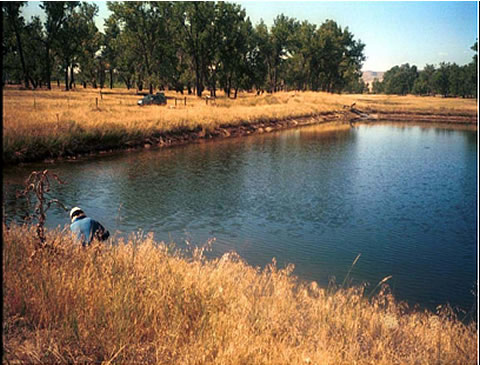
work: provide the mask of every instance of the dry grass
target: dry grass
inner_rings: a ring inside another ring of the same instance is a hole
[[[167,106],[157,106],[139,107],[136,103],[139,98],[133,90],[120,89],[104,90],[101,95],[99,90],[79,88],[75,91],[65,92],[59,89],[30,91],[6,87],[3,91],[3,154],[4,162],[8,163],[60,157],[101,150],[106,150],[125,147],[168,132],[185,131],[199,129],[211,130],[222,125],[231,125],[309,116],[341,110],[344,106],[357,102],[357,107],[382,111],[418,111],[428,113],[445,113],[476,114],[476,104],[475,100],[369,95],[337,95],[310,92],[298,93],[293,92],[259,95],[241,93],[239,98],[235,100],[220,96],[214,104],[207,105],[204,99],[167,92],[167,97],[178,98],[177,107],[174,100],[169,98]],[[185,96],[187,100],[186,107],[184,103]]]
[[[56,255],[42,250],[32,257],[34,228],[13,226],[3,229],[4,362],[36,363],[99,362],[130,363],[193,364],[475,364],[477,357],[477,330],[475,324],[464,325],[446,310],[437,315],[426,312],[406,312],[405,305],[396,303],[386,289],[369,301],[361,287],[335,290],[318,288],[315,283],[301,285],[291,274],[291,268],[280,270],[273,265],[262,270],[250,267],[233,253],[216,260],[204,260],[201,250],[196,250],[190,259],[163,244],[154,242],[151,237],[131,237],[128,242],[92,246],[85,249],[73,244],[69,234],[50,230],[46,238],[56,247]]]

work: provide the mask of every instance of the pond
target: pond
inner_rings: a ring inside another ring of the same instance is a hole
[[[201,245],[214,238],[211,255],[218,256],[234,250],[251,265],[263,267],[275,257],[279,266],[295,264],[294,274],[305,280],[314,280],[325,287],[333,277],[341,284],[357,255],[361,254],[349,277],[353,284],[368,282],[372,290],[383,277],[391,275],[389,282],[395,297],[431,309],[446,303],[469,310],[476,300],[474,294],[477,272],[477,137],[476,131],[417,125],[374,124],[327,131],[321,125],[241,138],[195,144],[168,149],[146,150],[53,164],[40,164],[4,169],[4,201],[7,220],[16,219],[23,214],[24,204],[13,196],[31,171],[48,168],[69,183],[54,186],[54,195],[70,207],[81,206],[89,216],[99,220],[113,233],[125,236],[135,231],[153,232],[155,239],[176,243],[178,247]],[[68,224],[68,213],[52,208],[48,213],[47,226],[51,228]]]

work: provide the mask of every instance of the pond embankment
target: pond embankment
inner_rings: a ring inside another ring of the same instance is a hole
[[[217,127],[213,128],[180,129],[163,133],[157,133],[140,140],[131,140],[111,150],[122,149],[129,150],[141,148],[162,148],[231,137],[242,137],[257,134],[265,134],[277,131],[314,125],[324,124],[326,128],[333,129],[358,122],[366,123],[385,122],[424,123],[477,127],[477,116],[469,114],[436,114],[404,111],[392,112],[381,111],[368,109],[364,111],[354,108],[345,107],[344,109],[319,113],[307,116],[290,117],[271,120],[261,120],[236,124],[221,124]],[[95,152],[103,154],[109,151],[100,149]],[[66,156],[70,159],[79,156]]]
[[[470,114],[435,114],[403,111],[395,112],[389,112],[367,109],[363,111],[355,108],[351,109],[347,108],[343,110],[318,113],[314,115],[282,118],[273,120],[261,120],[236,124],[221,124],[217,127],[198,127],[194,129],[180,128],[171,131],[161,132],[155,132],[149,135],[138,138],[120,139],[116,142],[108,141],[104,144],[101,138],[84,145],[71,146],[58,151],[49,150],[29,156],[17,151],[12,158],[6,158],[3,163],[10,165],[21,163],[42,161],[53,162],[60,159],[65,160],[74,160],[85,157],[112,153],[120,150],[129,151],[141,148],[167,148],[192,143],[196,143],[232,137],[242,137],[257,134],[266,134],[276,131],[313,125],[324,124],[326,128],[331,129],[358,122],[366,123],[387,122],[427,123],[477,127],[477,117]]]
[[[269,363],[314,364],[434,364],[475,364],[477,357],[477,334],[476,323],[464,324],[446,307],[436,313],[412,311],[403,303],[397,303],[386,287],[378,287],[376,293],[365,293],[365,287],[320,288],[315,282],[301,283],[292,274],[292,268],[279,269],[274,262],[263,270],[249,266],[233,252],[215,260],[205,260],[201,249],[187,256],[162,243],[154,242],[152,237],[131,237],[128,242],[121,241],[114,244],[94,244],[86,249],[73,243],[71,235],[57,231],[47,231],[47,247],[37,248],[35,227],[11,225],[8,229],[3,226],[3,301],[4,307],[3,356],[6,363],[51,363],[90,362],[216,364]]]
[[[336,126],[360,121],[365,122],[387,121],[396,122],[421,122],[476,126],[477,122],[476,103],[472,100],[407,96],[403,97],[375,95],[337,95],[309,92],[286,92],[259,96],[247,93],[236,100],[220,97],[213,103],[205,103],[204,99],[191,96],[183,98],[184,102],[165,106],[138,107],[137,102],[138,96],[120,89],[101,93],[101,99],[94,90],[85,90],[68,93],[57,91],[30,91],[7,89],[4,92],[3,161],[5,165],[62,159],[71,159],[116,151],[143,148],[162,148],[195,142],[265,133],[308,125],[332,123]],[[177,98],[174,93],[169,98]]]

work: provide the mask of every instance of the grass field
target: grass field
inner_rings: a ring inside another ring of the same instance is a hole
[[[177,131],[212,130],[220,126],[256,123],[260,121],[274,121],[289,118],[298,118],[339,111],[355,102],[357,108],[385,112],[413,112],[437,114],[457,114],[476,115],[477,100],[429,97],[369,95],[337,95],[309,92],[287,92],[259,95],[243,93],[235,100],[221,96],[207,104],[205,99],[169,92],[165,93],[169,98],[167,106],[151,106],[139,107],[136,102],[140,98],[134,90],[118,89],[104,89],[101,94],[99,89],[82,89],[66,92],[60,89],[31,91],[8,87],[3,90],[3,159],[6,164],[76,155],[95,151],[124,148],[163,134]]]
[[[214,260],[206,260],[199,248],[188,255],[176,251],[173,247],[154,242],[150,236],[131,236],[128,242],[118,241],[113,244],[95,244],[85,249],[73,243],[68,232],[47,231],[47,241],[53,250],[41,249],[35,252],[35,228],[13,226],[3,228],[3,361],[7,363],[67,363],[78,362],[187,364],[477,364],[477,330],[475,322],[465,326],[445,307],[436,314],[409,310],[405,304],[396,302],[384,286],[374,293],[364,292],[364,287],[332,287],[323,290],[314,283],[299,283],[291,274],[292,268],[279,269],[273,264],[263,270],[250,267],[233,253]]]

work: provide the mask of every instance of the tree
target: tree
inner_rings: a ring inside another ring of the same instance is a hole
[[[215,7],[215,3],[211,2],[176,2],[174,5],[174,12],[177,22],[177,31],[179,32],[181,41],[180,46],[186,55],[189,55],[191,64],[192,64],[195,77],[196,95],[201,98],[205,83],[208,77],[207,72],[208,67],[212,65],[212,58],[216,49],[217,44],[211,44],[210,41],[215,40],[214,31]]]
[[[412,93],[418,95],[430,95],[434,93],[433,78],[435,71],[435,66],[427,64],[422,71],[419,72],[418,77],[414,82],[412,90]]]
[[[368,92],[368,88],[366,84],[363,80],[362,78],[352,78],[345,86],[344,91],[355,94],[361,94],[367,92]]]
[[[457,96],[465,96],[465,88],[464,90],[465,83],[465,79],[464,70],[456,64],[454,63],[449,66],[448,70],[448,74],[449,94]]]
[[[287,82],[297,90],[307,90],[311,77],[313,71],[312,62],[314,51],[312,45],[314,41],[316,26],[304,20],[293,35],[291,51],[292,56],[288,59],[287,76],[286,74]]]
[[[101,54],[99,54],[103,40],[102,34],[97,31],[92,31],[97,29],[92,27],[88,37],[85,38],[78,55],[76,59],[79,66],[79,72],[76,77],[82,82],[84,89],[89,82],[92,86],[92,87],[97,88],[99,82],[101,82],[100,78],[102,71],[100,70],[102,67]]]
[[[20,14],[20,9],[27,3],[25,1],[21,2],[2,2],[2,15],[6,22],[6,31],[7,29],[14,34],[16,42],[16,46],[22,67],[24,83],[26,88],[29,88],[29,79],[30,79],[25,59],[23,50],[21,33],[25,26],[25,22],[23,18]]]
[[[471,62],[466,66],[465,73],[467,94],[471,96],[476,98],[478,90],[477,88],[478,78],[478,54],[477,56],[478,48],[478,42],[477,40],[471,48],[475,53]]]
[[[219,30],[218,56],[217,71],[219,75],[221,83],[228,97],[230,97],[232,88],[238,90],[247,72],[248,52],[252,51],[249,47],[252,34],[252,27],[250,22],[246,17],[245,11],[238,5],[222,2],[218,4],[218,17],[217,22]]]
[[[167,2],[126,2],[108,2],[108,8],[112,13],[110,21],[119,22],[121,30],[124,34],[123,41],[128,44],[138,61],[136,64],[136,71],[139,83],[146,81],[149,87],[150,93],[153,93],[153,87],[159,84],[159,76],[164,68],[163,61],[168,60],[164,56],[169,46],[170,38],[169,40],[168,18],[171,17],[171,4]]]
[[[122,50],[119,46],[119,40],[121,32],[120,28],[115,20],[111,17],[105,20],[105,31],[103,39],[103,45],[102,54],[107,63],[108,68],[110,77],[110,89],[113,89],[114,77],[114,70],[116,69]]]
[[[450,88],[449,81],[449,70],[450,64],[442,62],[439,67],[435,72],[433,76],[434,89],[436,93],[438,93],[446,97],[449,95]]]
[[[375,94],[379,94],[384,93],[384,86],[383,82],[380,81],[376,78],[375,78],[372,83],[372,92]]]
[[[281,14],[275,18],[271,31],[271,35],[270,39],[272,46],[272,52],[269,65],[270,67],[269,73],[270,91],[275,92],[280,89],[279,80],[281,78],[282,68],[286,61],[291,55],[291,49],[293,48],[294,38],[294,34],[299,25],[298,21],[293,18],[289,18],[283,14]]]
[[[283,14],[276,17],[270,29],[262,21],[254,27],[243,8],[237,4],[222,2],[109,2],[108,7],[112,14],[105,22],[104,34],[99,33],[93,21],[98,11],[97,6],[86,2],[55,2],[43,1],[41,7],[45,13],[45,21],[35,18],[27,25],[20,14],[21,2],[2,6],[4,22],[8,23],[3,40],[4,73],[35,87],[45,81],[50,89],[52,76],[65,79],[66,90],[74,86],[75,79],[80,80],[84,86],[103,87],[108,71],[111,89],[117,76],[129,88],[136,84],[138,90],[169,87],[181,92],[186,88],[190,94],[194,88],[200,97],[206,86],[214,97],[218,87],[223,88],[227,96],[236,96],[239,90],[255,89],[259,92],[266,89],[270,92],[289,89],[360,92],[364,89],[360,69],[365,58],[363,54],[364,44],[354,38],[347,28],[343,29],[332,20],[327,21],[319,27],[306,21],[300,22]]]
[[[271,74],[272,64],[271,58],[272,56],[272,46],[270,40],[270,36],[267,25],[261,20],[254,29],[253,36],[254,47],[251,53],[250,64],[256,66],[253,68],[254,74],[254,85],[257,91],[263,90],[269,86],[267,86],[269,75]]]
[[[25,39],[29,39],[24,44],[24,50],[26,66],[28,70],[29,79],[34,88],[41,87],[44,79],[44,75],[45,65],[43,57],[38,57],[38,55],[43,53],[42,30],[42,24],[38,16],[32,19],[25,27]]]
[[[58,37],[63,25],[71,15],[76,7],[80,5],[78,1],[57,1],[53,2],[49,1],[43,1],[39,6],[45,11],[46,19],[44,25],[45,33],[43,38],[45,63],[45,77],[48,89],[51,89],[52,59],[52,50],[59,42]]]
[[[64,70],[65,82],[65,88],[67,91],[72,88],[74,81],[74,71],[81,53],[87,44],[93,41],[98,31],[94,22],[94,18],[98,12],[98,7],[94,4],[89,4],[84,2],[80,4],[79,8],[72,9],[68,16],[58,31],[57,37],[53,43],[57,54],[62,61],[62,65]],[[70,81],[69,78],[69,69],[70,71]]]
[[[313,70],[318,76],[314,81],[314,85],[313,89],[317,89],[318,85],[323,91],[332,92],[341,92],[345,85],[361,77],[361,68],[362,64],[365,59],[363,52],[365,45],[360,41],[353,40],[353,35],[349,31],[347,27],[344,31],[334,20],[328,20],[316,31],[316,38],[314,44],[316,50],[312,64]]]
[[[411,66],[407,63],[400,66],[394,66],[384,74],[383,82],[384,86],[384,92],[387,94],[392,94],[405,95],[411,92],[415,81],[418,76],[417,67],[414,65]]]

